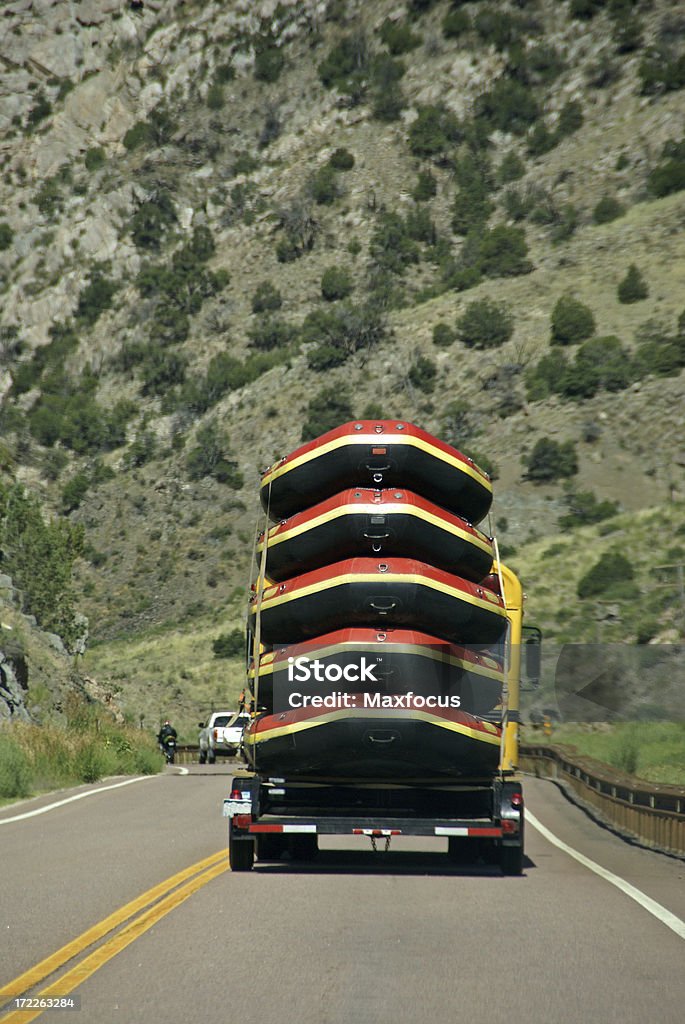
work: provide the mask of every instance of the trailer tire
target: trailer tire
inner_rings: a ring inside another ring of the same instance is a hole
[[[233,872],[244,872],[252,870],[254,862],[254,841],[251,839],[235,839],[231,828],[229,831],[229,857],[230,867]]]
[[[512,876],[521,875],[523,870],[523,846],[521,844],[514,846],[500,846],[500,866],[503,874]]]

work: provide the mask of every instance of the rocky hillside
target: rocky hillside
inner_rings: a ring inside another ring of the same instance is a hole
[[[154,662],[166,681],[150,704],[173,698],[189,707],[212,699],[224,669],[187,648],[173,664],[174,636],[217,635],[240,625],[249,578],[260,471],[305,438],[353,417],[398,417],[419,423],[479,459],[495,478],[496,500],[490,525],[507,557],[523,562],[538,550],[550,572],[570,573],[572,618],[593,636],[595,612],[576,592],[582,575],[621,540],[602,541],[602,525],[661,505],[674,530],[646,537],[661,565],[682,563],[683,437],[685,210],[685,15],[671,0],[592,0],[493,2],[306,0],[209,3],[154,0],[19,0],[4,5],[0,22],[0,398],[0,462],[7,481],[29,488],[49,515],[83,528],[84,545],[76,558],[74,606],[89,618],[92,667],[111,666],[111,645],[164,637],[172,664]],[[676,591],[665,588],[642,619],[619,615],[621,639],[682,637]],[[133,707],[150,675],[132,658],[119,682]],[[198,671],[213,682],[187,697],[187,680]],[[615,603],[610,589],[626,582],[609,574],[597,599]],[[540,603],[554,635],[565,630]],[[10,573],[14,548],[2,544]],[[574,542],[584,557],[567,563]],[[563,533],[564,552],[548,554]]]

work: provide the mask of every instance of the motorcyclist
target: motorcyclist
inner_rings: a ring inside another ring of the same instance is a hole
[[[177,732],[168,719],[167,718],[162,726],[157,737],[159,745],[162,751],[167,755],[167,746],[170,739],[177,740]]]

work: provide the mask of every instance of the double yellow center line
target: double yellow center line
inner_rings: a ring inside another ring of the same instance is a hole
[[[229,866],[227,851],[222,850],[172,876],[114,912],[51,955],[4,986],[0,990],[0,1010],[6,1007],[11,1000],[25,995],[64,965],[113,932],[117,932],[109,938],[57,980],[35,994],[36,998],[54,998],[67,996],[118,953],[143,934],[159,920],[214,878],[226,871]],[[44,1011],[40,1009],[26,1011],[17,1009],[0,1018],[0,1024],[26,1023],[33,1020]],[[128,921],[124,928],[119,927]]]

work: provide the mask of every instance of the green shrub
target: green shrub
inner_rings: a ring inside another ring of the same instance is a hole
[[[643,300],[648,297],[649,291],[647,284],[638,268],[635,264],[631,264],[625,276],[619,284],[617,291],[619,302],[623,304],[632,304]]]
[[[283,300],[280,290],[270,281],[264,281],[258,286],[253,295],[251,303],[252,313],[257,314],[267,312],[272,312],[282,307]]]
[[[578,225],[579,216],[576,208],[570,203],[566,203],[556,214],[550,233],[550,238],[553,244],[558,244],[567,239],[574,233]]]
[[[266,316],[261,318],[257,323],[248,329],[248,334],[251,346],[262,351],[269,351],[287,346],[294,337],[294,328],[285,321],[279,318]]]
[[[487,91],[480,95],[476,102],[476,115],[486,124],[490,131],[498,130],[518,134],[524,134],[540,115],[540,107],[532,91],[525,85],[513,79],[502,77]]]
[[[601,595],[608,596],[617,585],[634,580],[634,571],[630,562],[621,552],[606,552],[595,564],[579,581],[577,585],[577,593],[579,598],[584,599]]]
[[[166,191],[160,190],[150,199],[143,202],[132,216],[129,227],[133,242],[138,248],[156,251],[160,249],[162,243],[171,227],[176,223],[177,219],[173,202]]]
[[[519,179],[525,174],[526,170],[525,164],[515,151],[509,150],[503,157],[497,170],[497,184],[503,185]]]
[[[571,0],[570,8],[569,12],[572,18],[583,20],[588,20],[594,17],[597,12],[604,6],[605,0]]]
[[[528,217],[534,207],[536,199],[536,191],[528,185],[525,189],[521,187],[511,187],[505,190],[502,196],[502,205],[509,219],[519,222]]]
[[[49,117],[52,112],[52,104],[42,91],[36,94],[34,102],[27,116],[27,128],[30,132],[42,121]]]
[[[372,113],[375,118],[389,123],[399,119],[406,102],[400,83],[405,70],[403,65],[388,55],[382,54],[374,58],[372,65]]]
[[[528,249],[525,239],[525,234],[522,229],[503,225],[498,225],[490,230],[485,230],[480,239],[478,255],[479,268],[484,275],[492,277],[513,276],[530,273],[534,267],[527,258]]]
[[[141,367],[142,390],[144,394],[164,395],[172,388],[183,383],[185,379],[187,360],[183,354],[162,349],[152,349],[146,355]]]
[[[442,21],[442,31],[444,36],[449,39],[457,38],[471,30],[472,25],[469,14],[465,10],[453,8],[447,12]]]
[[[61,511],[66,514],[79,507],[90,487],[90,478],[88,474],[84,472],[80,472],[71,478],[63,488],[61,494]]]
[[[605,196],[595,206],[593,212],[593,218],[596,224],[601,224],[608,223],[622,216],[625,211],[624,206],[615,197]]]
[[[58,633],[68,645],[75,635],[75,608],[72,586],[72,569],[74,561],[84,553],[84,527],[72,524],[63,518],[48,519],[36,498],[27,492],[22,485],[5,486],[0,481],[0,497],[2,512],[0,519],[0,546],[3,552],[3,570],[11,576],[21,595],[21,611],[35,616],[43,629]]]
[[[410,149],[414,156],[424,159],[436,158],[444,155],[459,139],[459,126],[456,117],[442,105],[418,106],[417,117],[410,126],[408,131]]]
[[[307,354],[307,363],[310,369],[316,372],[323,372],[331,369],[344,363],[348,357],[348,353],[342,348],[326,343],[318,346]]]
[[[408,24],[386,18],[382,24],[379,33],[382,40],[392,55],[397,56],[409,52],[419,46],[423,39],[413,32]]]
[[[418,355],[408,371],[408,379],[418,390],[425,394],[429,394],[434,391],[437,374],[437,367],[434,361],[424,355]]]
[[[665,144],[662,151],[661,158],[663,162],[655,167],[647,177],[647,191],[657,198],[666,196],[685,189],[685,139],[677,143],[672,141]]]
[[[562,56],[553,44],[540,43],[529,50],[525,55],[525,64],[527,73],[533,80],[535,84],[546,85],[552,84],[565,69],[565,63]]]
[[[219,82],[214,82],[209,88],[207,93],[206,100],[207,107],[211,110],[215,111],[223,108],[225,104],[225,100],[223,86]]]
[[[636,350],[634,360],[637,378],[641,378],[649,374],[653,374],[657,376],[677,376],[685,362],[685,346],[678,343],[677,339],[664,338],[659,340],[648,340],[639,345]]]
[[[563,528],[571,528],[596,523],[612,517],[618,513],[619,507],[617,502],[608,501],[599,501],[591,491],[570,491],[564,498],[568,512],[559,518],[559,525]]]
[[[335,202],[339,195],[339,191],[335,171],[328,163],[320,167],[315,173],[310,182],[310,192],[312,197],[315,202],[321,205],[330,205]]]
[[[303,442],[307,442],[332,429],[355,418],[347,391],[343,388],[333,386],[324,389],[311,399],[308,405],[305,421],[303,425],[301,438]]]
[[[544,436],[537,441],[530,455],[521,459],[526,467],[526,478],[535,482],[543,483],[573,476],[578,472],[577,456],[573,442],[569,441],[562,444]]]
[[[263,37],[258,42],[255,52],[255,77],[260,81],[272,83],[278,80],[285,64],[285,58],[282,51],[270,37]]]
[[[117,283],[107,280],[100,270],[95,270],[91,275],[90,282],[81,290],[75,313],[75,319],[89,327],[95,324],[103,312],[111,307],[113,298],[119,287]]]
[[[128,469],[138,468],[146,464],[153,459],[157,449],[157,440],[156,435],[151,431],[145,430],[138,433],[127,449],[123,459],[124,466]]]
[[[574,133],[582,126],[584,118],[580,101],[576,100],[569,100],[561,109],[557,123],[556,130],[556,136],[559,141],[564,138]]]
[[[0,225],[0,251],[6,251],[11,245],[14,238],[14,231],[8,223],[2,222]]]
[[[126,131],[122,141],[124,146],[127,150],[132,151],[143,145],[148,144],[151,140],[151,134],[149,126],[145,121],[137,121],[131,128]]]
[[[558,134],[550,132],[546,125],[542,122],[537,122],[527,135],[526,144],[527,152],[532,156],[540,156],[552,150],[559,142]]]
[[[367,87],[370,59],[368,43],[364,31],[358,31],[344,37],[332,48],[327,56],[318,67],[319,77],[326,88],[337,88],[339,92],[348,95],[352,103],[357,104],[362,100]]]
[[[220,84],[225,84],[235,79],[235,69],[231,63],[227,62],[216,67],[214,74],[214,81]]]
[[[476,11],[473,23],[474,29],[484,43],[493,45],[500,52],[505,50],[518,40],[523,27],[520,18],[513,13],[495,6],[479,6]]]
[[[239,629],[234,629],[227,633],[222,634],[212,642],[212,650],[215,658],[225,659],[244,655],[246,650],[246,640],[244,632]]]
[[[615,22],[613,35],[613,39],[615,46],[615,51],[619,54],[625,54],[632,53],[639,49],[643,43],[643,24],[636,15],[632,14],[619,21]]]
[[[331,365],[338,365],[359,349],[369,349],[381,341],[385,333],[385,323],[377,308],[370,303],[362,305],[341,304],[333,309],[316,309],[306,316],[300,328],[300,342],[315,344],[319,346],[315,353],[310,354],[310,365],[317,369],[321,369],[326,361]],[[339,357],[334,357],[330,348],[339,353]]]
[[[583,343],[578,350],[574,364],[568,367],[566,373],[557,386],[561,393],[568,397],[577,398],[591,397],[600,389],[615,391],[623,390],[634,380],[635,370],[628,354],[616,336],[604,336],[591,339]]]
[[[329,159],[329,163],[332,168],[337,171],[346,171],[350,170],[354,167],[355,161],[354,155],[350,151],[343,147],[339,147],[334,150]]]
[[[86,152],[84,158],[84,165],[89,172],[93,172],[98,170],[106,164],[106,154],[103,148],[99,146],[95,146],[89,148]]]
[[[485,158],[468,154],[457,165],[455,175],[459,188],[452,207],[452,226],[455,233],[465,235],[470,230],[484,224],[495,207],[488,196],[493,186],[489,163]]]
[[[505,305],[487,298],[483,298],[470,303],[457,321],[457,334],[460,340],[469,347],[482,348],[497,347],[510,339],[513,333],[514,327],[513,317],[508,312]]]
[[[0,732],[0,799],[13,799],[29,797],[31,790],[31,770],[25,753],[6,728]]]
[[[592,311],[587,306],[569,295],[559,297],[551,314],[552,339],[553,343],[564,345],[577,343],[593,336],[596,328],[595,321]]]
[[[415,241],[409,237],[406,224],[400,214],[392,212],[382,212],[379,218],[370,242],[370,255],[378,267],[401,276],[406,272],[408,265],[419,261],[419,250]]]
[[[324,272],[321,279],[321,291],[323,298],[327,301],[336,301],[347,297],[351,292],[353,288],[353,282],[351,274],[347,268],[335,265],[327,268]]]
[[[663,46],[658,46],[649,49],[642,58],[638,71],[641,82],[641,92],[645,95],[654,95],[662,92],[677,91],[685,86],[685,54],[673,57],[667,48]]]
[[[413,191],[412,196],[415,202],[425,202],[434,197],[437,193],[437,182],[433,174],[429,171],[420,171],[418,177],[417,182]]]
[[[439,322],[433,326],[433,342],[437,347],[446,348],[453,344],[456,336],[455,332],[446,322]]]
[[[191,480],[199,480],[209,475],[219,482],[236,489],[242,488],[244,482],[237,463],[230,451],[228,439],[213,420],[198,429],[196,436],[196,445],[190,451],[186,459],[186,469]]]

